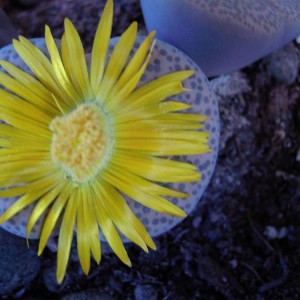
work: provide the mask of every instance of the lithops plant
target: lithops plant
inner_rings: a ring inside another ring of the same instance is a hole
[[[146,37],[137,37],[137,24],[133,23],[120,38],[110,39],[113,10],[113,0],[108,0],[96,33],[92,53],[85,55],[78,33],[70,21],[65,19],[65,33],[61,41],[57,42],[53,39],[50,29],[46,26],[45,39],[28,40],[23,37],[0,50],[0,64],[6,73],[0,73],[0,82],[7,90],[1,89],[0,118],[6,123],[0,124],[0,159],[2,170],[0,177],[1,191],[0,222],[5,229],[20,236],[40,239],[38,252],[41,254],[51,234],[58,233],[57,281],[62,282],[66,271],[74,229],[76,231],[78,255],[84,273],[88,274],[90,267],[90,254],[99,264],[101,259],[100,240],[105,240],[120,259],[130,267],[131,263],[122,242],[132,241],[146,251],[156,248],[152,237],[170,229],[191,212],[202,195],[212,174],[217,156],[219,132],[218,105],[207,80],[196,64],[182,52],[163,42],[154,41],[154,31]]]
[[[203,130],[210,133],[209,144],[211,151],[205,154],[170,157],[170,159],[178,159],[185,162],[191,163],[196,166],[201,174],[201,180],[194,182],[182,182],[167,184],[170,188],[182,191],[190,195],[187,199],[173,197],[170,200],[175,204],[182,208],[188,215],[192,212],[205,190],[209,182],[215,167],[218,152],[219,130],[219,118],[218,105],[209,83],[206,77],[195,62],[194,62],[180,50],[164,42],[157,40],[153,50],[153,53],[146,70],[141,80],[139,85],[145,84],[170,72],[185,70],[195,70],[194,76],[189,78],[184,81],[184,87],[188,90],[175,98],[181,102],[190,104],[192,107],[187,111],[194,113],[207,116]],[[183,220],[183,218],[175,218],[170,215],[160,213],[143,206],[138,203],[128,199],[129,206],[143,222],[151,236],[154,237],[166,232]],[[143,39],[142,37],[138,37],[134,47],[135,52]],[[111,45],[115,44],[118,38],[111,39]]]
[[[148,30],[157,30],[157,37],[175,46],[185,52],[197,63],[207,76],[220,75],[243,67],[282,46],[296,37],[300,32],[300,1],[296,0],[217,0],[141,0],[144,17]]]

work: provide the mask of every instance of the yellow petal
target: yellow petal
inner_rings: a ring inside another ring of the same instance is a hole
[[[39,136],[42,135],[40,130],[39,129],[36,136],[36,132],[30,132],[22,130],[23,129],[16,128],[10,125],[6,124],[1,124],[0,122],[0,138],[13,139],[22,141],[27,141],[27,144],[30,140],[31,141],[39,143],[44,143],[49,144],[50,142],[50,137],[51,139],[50,133],[47,132],[47,136]]]
[[[186,198],[188,195],[184,193],[167,188],[153,182],[147,180],[143,178],[125,170],[121,168],[117,165],[115,163],[111,163],[108,168],[109,172],[124,182],[128,184],[130,184],[134,183],[134,187],[141,189],[148,192],[149,193],[155,195],[161,195],[166,196],[177,197]],[[114,187],[118,188],[117,186]],[[104,174],[101,175],[104,176]]]
[[[109,185],[107,185],[103,186],[103,181],[99,182],[100,181],[97,181],[96,188],[100,191],[98,192],[102,195],[103,201],[102,199],[102,204],[108,215],[120,231],[133,242],[138,245],[146,252],[148,252],[147,246],[146,245],[144,241],[133,227],[125,226],[124,225],[120,219],[119,215],[113,215],[116,211],[112,208],[110,204],[108,204],[115,200],[111,198],[112,194],[111,196],[112,191],[106,189],[110,189],[113,187]]]
[[[125,123],[119,123],[115,124],[115,132],[128,131],[149,131],[156,130],[159,128],[162,130],[194,130],[203,128],[203,124],[198,123],[179,120],[177,121],[172,120],[172,118],[167,117],[164,119],[159,119],[157,120],[158,117],[154,117],[151,119],[131,122],[129,121]]]
[[[28,150],[49,150],[49,141],[46,140],[40,137],[34,137],[29,136],[25,137],[19,136],[12,136],[12,137],[0,139],[0,147],[10,148]]]
[[[29,132],[33,132],[37,135],[43,137],[49,137],[49,130],[45,128],[42,124],[18,113],[18,112],[5,107],[2,107],[0,111],[0,119],[5,122],[25,131]],[[0,94],[1,96],[1,91]]]
[[[1,215],[0,220],[0,224],[4,223],[6,221],[26,207],[32,203],[36,201],[43,195],[53,188],[56,184],[56,182],[54,182],[50,179],[47,181],[49,181],[48,185],[42,184],[40,184],[39,189],[34,190],[30,191],[23,196],[21,197],[13,204]]]
[[[103,11],[95,36],[92,50],[90,78],[93,95],[95,97],[97,93],[98,88],[102,80],[106,61],[106,57],[110,39],[112,27],[113,13],[113,0],[108,0]]]
[[[119,234],[105,209],[103,205],[103,197],[98,188],[93,187],[93,198],[95,209],[96,216],[101,229],[107,241],[114,252],[119,258],[123,263],[131,267],[131,263]]]
[[[131,198],[140,203],[154,210],[174,216],[179,217],[185,217],[186,213],[181,209],[167,200],[160,196],[147,193],[147,192],[137,188],[130,183],[129,184],[116,176],[116,174],[112,174],[108,172],[102,172],[102,175],[105,180],[127,195]]]
[[[129,104],[138,100],[141,101],[142,98],[146,95],[153,93],[154,90],[158,91],[164,89],[161,87],[165,86],[169,87],[169,85],[173,83],[178,89],[178,86],[181,86],[181,82],[189,77],[194,74],[194,71],[190,70],[186,71],[180,71],[167,74],[160,77],[154,80],[143,85],[135,90],[125,101]],[[131,105],[129,110],[127,106],[124,106],[124,108],[120,108],[120,111],[127,111],[132,109]],[[163,97],[159,96],[159,100],[155,102],[157,102],[161,101]],[[144,103],[144,105],[146,104],[148,103]],[[175,92],[174,95],[176,94]]]
[[[84,218],[86,226],[86,234],[88,238],[90,246],[91,251],[97,263],[99,264],[101,259],[101,249],[99,237],[100,237],[99,233],[98,224],[95,212],[95,206],[93,201],[92,200],[92,194],[89,186],[84,186],[83,189],[83,204],[84,202],[83,208]]]
[[[104,205],[111,218],[116,225],[119,230],[130,240],[135,243],[148,252],[147,248],[145,246],[144,241],[151,249],[157,249],[152,239],[143,225],[140,221],[134,214],[129,207],[124,199],[118,191],[114,187],[102,180],[100,184],[98,181],[98,188],[102,191],[102,195],[104,195],[106,201],[103,201],[103,205]],[[141,238],[143,242],[141,244]]]
[[[10,187],[16,185],[20,184],[22,185],[26,184],[26,188],[30,185],[43,178],[54,176],[59,179],[61,176],[57,174],[57,170],[45,165],[40,166],[40,165],[28,168],[20,170],[19,169],[17,173],[12,171],[5,173],[0,173],[0,188]],[[13,196],[13,191],[16,192],[19,187],[15,187],[16,190],[0,190],[0,197],[9,197]],[[15,196],[20,195],[20,194],[15,194]]]
[[[73,72],[74,64],[70,59],[68,44],[66,39],[66,35],[64,34],[63,33],[61,40],[61,55],[63,64],[68,77],[71,81],[77,93],[82,99],[83,102],[84,98],[83,92],[81,88],[78,84],[75,77],[73,76]],[[62,111],[63,111],[63,109],[59,109]]]
[[[15,173],[18,174],[18,172],[23,170],[26,169],[42,167],[44,166],[47,167],[47,166],[51,168],[51,166],[49,166],[49,161],[37,163],[34,159],[34,158],[29,159],[31,160],[25,160],[9,162],[5,162],[1,164],[1,171],[5,174]]]
[[[146,93],[139,97],[133,97],[136,93],[132,93],[130,97],[129,96],[130,100],[127,99],[126,102],[128,105],[122,109],[122,113],[126,113],[126,112],[144,105],[150,105],[148,104],[158,103],[168,98],[168,97],[182,93],[185,89],[184,88],[180,82],[174,81],[176,82],[171,82],[164,85],[158,87]]]
[[[192,143],[195,141],[202,141],[203,143],[207,143],[207,133],[205,132],[196,131],[178,130],[159,130],[159,127],[157,130],[147,131],[140,131],[134,132],[124,131],[120,132],[115,135],[118,139],[117,146],[120,142],[125,141],[128,139],[136,138],[147,139],[157,139],[166,140],[166,144],[168,140],[175,140],[184,142],[182,143],[188,142]]]
[[[73,235],[76,218],[77,212],[77,196],[74,191],[70,196],[64,213],[60,229],[58,244],[57,263],[56,277],[59,284],[63,281],[69,259],[71,246]]]
[[[26,234],[27,240],[35,224],[41,216],[56,198],[59,194],[64,186],[64,183],[59,183],[54,189],[50,191],[41,198],[39,199],[32,212],[28,220],[26,231]]]
[[[81,97],[88,100],[92,97],[90,84],[89,80],[87,67],[84,50],[78,33],[77,31],[69,19],[65,19],[65,36],[69,57],[67,58],[69,61],[68,65],[69,65],[72,71],[72,77],[76,86],[80,87]],[[62,48],[64,45],[62,43]]]
[[[137,22],[133,22],[129,27],[122,35],[119,40],[112,53],[105,71],[104,77],[98,90],[96,96],[97,100],[101,102],[105,102],[111,90],[114,86],[118,79],[127,61],[133,45],[136,37],[137,31]]]
[[[50,29],[47,25],[45,28],[45,36],[47,48],[50,56],[54,72],[57,78],[65,91],[69,96],[69,99],[72,101],[73,105],[77,105],[81,103],[80,97],[75,89],[66,72],[61,59],[60,55],[53,37],[51,33]]]
[[[0,64],[11,76],[5,74],[0,72],[0,83],[18,96],[35,105],[52,116],[58,113],[57,107],[55,105],[52,100],[51,93],[37,80],[34,77],[19,69],[13,65],[5,61],[0,61]]]
[[[183,103],[172,101],[165,101],[161,103],[156,103],[138,107],[127,112],[118,114],[116,111],[116,115],[113,120],[117,123],[124,123],[129,122],[127,121],[133,122],[138,120],[151,119],[156,116],[161,115],[171,115],[166,113],[171,112],[173,112],[183,110],[185,110],[191,107],[191,106],[185,103]],[[184,114],[180,114],[180,116],[182,115]]]
[[[52,232],[62,211],[70,196],[72,190],[71,185],[70,183],[66,183],[66,184],[63,190],[58,196],[54,203],[51,207],[46,217],[42,228],[39,245],[38,255],[41,255]]]
[[[123,99],[126,99],[132,92],[136,87],[145,71],[146,68],[148,64],[148,62],[150,58],[150,54],[149,54],[146,60],[139,70],[134,74],[132,76],[128,81],[126,84],[125,84],[120,88],[118,88],[118,83],[116,83],[115,89],[110,93],[109,98],[107,101],[106,110],[114,112],[119,105],[122,105]]]
[[[31,179],[29,175],[29,179],[32,182],[30,182],[26,184],[15,186],[16,184],[20,184],[20,182],[14,180],[10,183],[9,180],[5,180],[8,176],[4,176],[4,184],[0,187],[5,187],[5,189],[1,189],[0,192],[0,197],[3,198],[10,198],[23,195],[24,194],[33,190],[42,188],[46,186],[47,187],[53,180],[54,176],[55,178],[55,174],[40,173],[36,172],[35,173],[35,178]],[[16,172],[12,172],[12,173],[11,177]],[[23,181],[24,184],[27,181]]]
[[[169,139],[135,138],[119,139],[117,142],[117,147],[120,149],[130,151],[139,151],[140,153],[157,156],[182,155],[194,155],[207,152],[211,149],[209,147],[206,143],[208,138],[204,137],[200,140],[190,141],[175,140]]]
[[[50,114],[45,113],[34,105],[24,101],[18,97],[13,95],[9,93],[4,90],[0,89],[0,95],[1,99],[0,106],[11,110],[12,111],[17,113],[29,119],[30,120],[31,119],[37,122],[43,127],[47,127],[50,120],[51,120],[51,116],[48,115]]]
[[[32,159],[34,156],[36,164],[37,163],[42,162],[49,161],[51,155],[47,152],[38,151],[34,152],[31,151],[29,152],[20,151],[18,152],[14,150],[2,148],[1,150],[0,148],[0,163],[6,162],[10,162],[28,160]],[[1,125],[4,125],[2,123],[0,126],[1,129]]]
[[[20,56],[28,66],[41,82],[44,85],[61,101],[61,105],[67,110],[67,108],[71,108],[68,94],[62,89],[60,83],[56,77],[51,64],[47,57],[43,54],[41,50],[34,46],[30,41],[23,37],[19,37],[21,42],[14,40],[13,43],[15,49]]]
[[[152,42],[155,33],[153,30],[145,39],[132,58],[122,73],[115,86],[112,93],[111,98],[115,98],[115,93],[123,88],[125,84],[127,84],[129,80],[131,80],[134,75],[142,69],[142,66],[145,65],[145,60],[147,56],[148,51]],[[148,57],[152,54],[150,53],[149,52]],[[148,64],[148,60],[147,59],[146,64],[147,65]]]
[[[175,123],[178,122],[187,122],[192,123],[203,122],[207,120],[208,118],[207,116],[199,114],[183,113],[168,113],[170,114],[163,115],[159,115],[155,116],[154,120],[158,121],[158,122],[167,120],[172,121]]]
[[[129,153],[123,153],[119,151],[119,152],[113,154],[113,159],[114,163],[118,165],[122,169],[128,170],[130,172],[143,177],[149,180],[160,182],[194,182],[200,180],[200,175],[197,171],[196,167],[191,164],[186,163],[178,161],[173,161],[168,159],[148,156],[136,155]]]
[[[77,208],[77,224],[76,228],[77,238],[77,248],[79,260],[82,267],[83,272],[87,275],[89,273],[90,267],[90,250],[88,237],[86,233],[87,233],[87,229],[85,223],[86,222],[84,214],[85,207],[86,203],[83,203],[83,199],[82,194],[80,188],[77,193],[78,195],[77,199],[76,199],[78,207]]]

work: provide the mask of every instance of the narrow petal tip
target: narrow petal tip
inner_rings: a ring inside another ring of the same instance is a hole
[[[61,275],[62,274],[56,274],[57,282],[60,286],[61,282],[62,284],[65,274]]]
[[[183,218],[187,217],[187,215],[185,211],[179,208],[175,211],[177,212],[174,212],[174,216],[176,217]]]
[[[154,242],[150,236],[149,237],[147,240],[147,244],[150,249],[151,247],[151,250],[155,250],[153,251],[157,250],[156,244]]]
[[[132,266],[132,264],[129,258],[128,260],[124,262],[127,266],[131,268]]]
[[[150,32],[149,35],[150,36],[152,37],[156,35],[157,31],[155,30],[154,30]]]

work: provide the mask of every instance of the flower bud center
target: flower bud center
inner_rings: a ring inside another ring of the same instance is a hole
[[[50,124],[50,130],[53,132],[51,148],[51,153],[52,161],[60,165],[69,176],[75,181],[80,183],[88,181],[96,175],[107,149],[108,140],[107,137],[107,125],[105,116],[98,106],[91,104],[83,104],[68,114],[60,117],[55,117]]]

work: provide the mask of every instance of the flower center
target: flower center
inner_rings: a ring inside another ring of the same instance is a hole
[[[51,148],[51,153],[52,161],[60,165],[69,176],[75,181],[79,183],[87,182],[96,175],[101,167],[107,153],[107,149],[109,148],[109,134],[107,134],[107,122],[104,114],[99,106],[92,104],[83,104],[67,115],[60,117],[55,117],[50,124],[50,130],[53,132]]]

